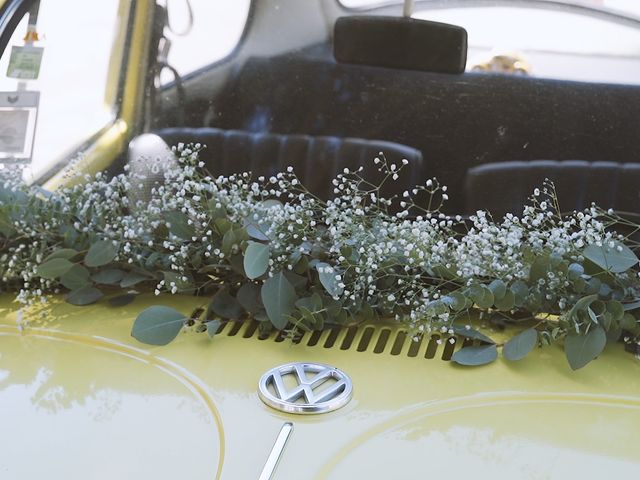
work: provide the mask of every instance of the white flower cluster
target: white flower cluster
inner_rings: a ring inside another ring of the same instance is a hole
[[[303,186],[291,168],[274,176],[254,178],[248,173],[216,177],[207,174],[197,156],[201,146],[177,146],[178,167],[165,169],[163,184],[147,185],[147,178],[128,172],[109,178],[101,174],[47,196],[40,192],[28,192],[12,178],[4,181],[5,203],[0,211],[7,240],[0,254],[1,283],[19,289],[18,300],[26,302],[43,299],[45,294],[60,289],[60,281],[38,275],[38,266],[51,254],[63,248],[75,250],[79,257],[97,240],[109,240],[118,250],[111,264],[155,284],[154,293],[202,292],[215,285],[235,288],[243,282],[241,260],[249,238],[269,246],[268,268],[264,278],[286,271],[310,284],[309,292],[317,292],[318,274],[322,274],[323,293],[354,317],[365,310],[406,321],[419,332],[437,330],[449,334],[456,310],[469,309],[463,305],[454,309],[451,294],[498,280],[507,285],[529,281],[527,295],[537,295],[539,312],[562,314],[579,298],[566,268],[548,269],[531,285],[532,269],[538,259],[548,257],[550,262],[583,263],[582,252],[587,245],[604,245],[623,239],[609,229],[608,215],[596,208],[561,217],[551,183],[536,191],[521,217],[508,214],[498,223],[482,210],[467,219],[445,215],[441,209],[448,198],[447,187],[432,178],[397,198],[384,198],[381,192],[386,182],[394,182],[406,163],[390,165],[382,153],[374,160],[383,180],[374,185],[362,176],[362,167],[354,172],[347,169],[333,180],[334,199],[321,200]],[[148,198],[132,194],[149,187]]]

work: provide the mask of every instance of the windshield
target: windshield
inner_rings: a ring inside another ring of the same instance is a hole
[[[568,6],[580,6],[633,16],[640,16],[640,3],[636,0],[548,0],[547,3],[560,4],[565,4]],[[359,8],[366,9],[379,6],[402,3],[400,0],[339,0],[341,4],[348,8]],[[432,3],[434,7],[446,7],[447,2],[435,0],[431,1],[422,1],[416,2],[418,8],[423,8]],[[526,6],[526,1],[503,1],[499,2],[493,2],[497,5],[504,5],[510,3],[519,6]],[[545,2],[545,0],[537,0],[529,3],[533,4],[540,4]],[[491,2],[475,2],[477,3],[482,3],[482,6],[491,6]],[[465,3],[471,4],[475,3],[470,1]],[[454,2],[458,4],[465,2]]]

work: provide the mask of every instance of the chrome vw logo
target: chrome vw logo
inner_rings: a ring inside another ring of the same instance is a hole
[[[262,401],[271,407],[284,412],[299,414],[313,414],[330,412],[344,406],[351,398],[353,389],[351,380],[345,373],[338,369],[324,364],[308,363],[290,363],[273,368],[263,375],[259,382],[258,392]]]

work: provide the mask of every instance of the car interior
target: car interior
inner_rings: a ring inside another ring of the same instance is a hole
[[[330,179],[347,167],[364,166],[366,174],[376,174],[372,159],[382,151],[390,162],[410,161],[397,183],[386,187],[391,196],[435,177],[453,193],[443,209],[448,214],[470,214],[484,208],[497,218],[521,211],[531,194],[547,178],[555,183],[563,212],[583,209],[595,202],[601,207],[636,215],[640,214],[640,163],[637,152],[637,132],[640,125],[640,87],[632,85],[579,82],[526,76],[464,72],[467,50],[464,28],[402,17],[402,3],[367,9],[366,15],[332,0],[263,0],[251,2],[248,22],[237,48],[225,59],[172,81],[152,94],[146,131],[157,134],[169,144],[198,142],[208,146],[201,155],[211,173],[225,175],[250,169],[255,175],[270,175],[292,165],[310,191],[327,198],[331,197]],[[163,9],[159,7],[156,45],[163,33]],[[381,31],[394,31],[380,42]]]

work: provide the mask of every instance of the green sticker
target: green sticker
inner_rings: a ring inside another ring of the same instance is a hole
[[[25,80],[33,80],[38,78],[44,49],[42,47],[24,46],[13,46],[7,71],[7,77]]]

